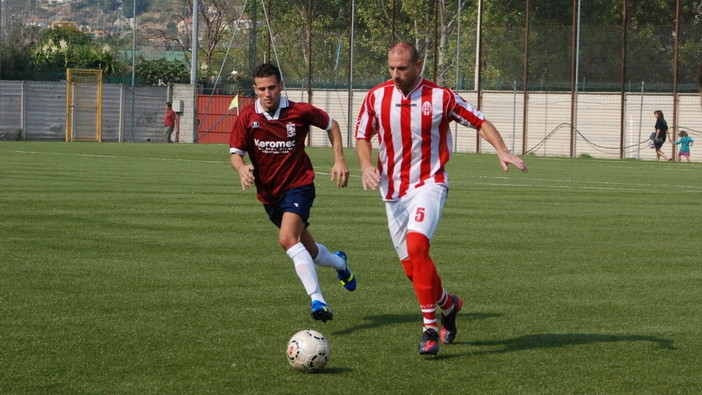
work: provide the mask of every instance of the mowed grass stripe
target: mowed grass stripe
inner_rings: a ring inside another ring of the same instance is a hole
[[[307,299],[286,255],[277,244],[277,234],[251,190],[242,192],[223,145],[2,142],[0,146],[0,361],[0,393],[150,392],[169,393],[534,393],[538,392],[695,393],[702,389],[698,379],[702,350],[699,286],[702,282],[700,227],[702,171],[699,164],[527,157],[530,173],[502,172],[494,155],[455,154],[449,166],[452,188],[431,252],[447,288],[467,299],[460,317],[457,344],[443,347],[437,359],[417,356],[421,320],[414,294],[398,263],[388,235],[384,208],[377,191],[362,191],[354,151],[346,151],[353,178],[348,188],[339,189],[327,179],[334,160],[328,147],[308,149],[319,173],[310,231],[329,248],[346,250],[360,285],[352,294],[339,285],[332,270],[319,268],[320,282],[336,317],[326,325],[310,320]],[[284,359],[284,346],[292,334],[305,327],[319,330],[330,339],[332,358],[324,373],[309,376],[292,370]]]

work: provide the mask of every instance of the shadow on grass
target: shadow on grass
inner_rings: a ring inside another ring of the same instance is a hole
[[[339,374],[352,372],[355,370],[351,368],[341,367],[327,367],[323,369],[324,370],[308,373],[311,374],[317,375],[334,374]]]
[[[487,341],[457,342],[454,344],[464,344],[479,347],[487,347],[502,346],[502,348],[495,350],[476,351],[468,354],[471,355],[477,355],[496,354],[514,352],[534,349],[553,348],[577,345],[585,345],[599,343],[626,342],[650,342],[658,344],[659,348],[664,349],[675,350],[672,340],[652,336],[636,335],[619,335],[603,334],[581,333],[568,333],[564,334],[541,334],[525,335],[510,339]]]
[[[356,331],[369,330],[384,326],[407,323],[412,322],[421,323],[421,316],[418,312],[417,314],[389,314],[369,316],[364,317],[367,323],[362,324],[347,328],[333,333],[335,335],[343,335],[352,333]],[[461,320],[466,319],[472,321],[474,321],[502,316],[501,314],[481,313],[470,313],[468,314],[461,314]]]
[[[634,335],[619,335],[597,334],[581,333],[583,334],[542,334],[526,335],[510,339],[487,341],[461,342],[455,342],[450,346],[443,347],[454,347],[454,345],[466,345],[478,347],[489,347],[502,346],[502,348],[493,350],[475,351],[453,354],[441,354],[434,356],[426,356],[426,360],[432,360],[436,361],[471,356],[475,356],[499,354],[537,349],[557,348],[578,345],[586,345],[600,343],[643,341],[657,343],[660,349],[676,350],[671,340],[652,336]]]

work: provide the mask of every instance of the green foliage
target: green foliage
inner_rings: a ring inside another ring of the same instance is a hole
[[[200,82],[212,81],[222,67],[225,74],[232,70],[247,74],[255,65],[264,61],[280,62],[287,82],[292,86],[305,86],[310,76],[314,85],[344,87],[349,77],[349,38],[350,2],[343,0],[312,1],[312,44],[307,45],[308,0],[247,1],[244,14],[246,21],[257,24],[254,31],[247,25],[234,29],[244,1],[201,1]],[[357,0],[355,4],[354,83],[356,87],[372,86],[388,78],[385,62],[388,47],[399,39],[417,44],[424,61],[424,75],[441,83],[465,89],[473,88],[476,60],[477,0],[395,0],[391,1]],[[675,3],[665,0],[629,2],[628,16],[626,77],[629,83],[644,81],[649,90],[670,90],[673,74]],[[528,78],[532,89],[570,89],[573,55],[573,2],[569,0],[530,1],[529,62]],[[514,80],[523,89],[526,3],[521,0],[483,0],[481,79],[484,89],[512,89]],[[585,90],[611,90],[620,88],[622,21],[623,11],[621,1],[592,0],[582,2],[579,60],[580,87]],[[42,37],[36,38],[36,28],[25,27],[26,35],[13,35],[9,42],[31,53],[32,63],[10,51],[10,74],[19,73],[14,64],[32,64],[22,69],[54,72],[78,63],[96,63],[109,73],[124,74],[128,70],[95,52],[96,59],[86,60],[87,50],[73,50],[79,47],[107,43],[115,52],[131,47],[131,38],[119,34],[92,42],[86,35],[71,29],[45,29]],[[138,50],[148,50],[153,36],[166,37],[165,48],[187,51],[190,46],[189,32],[178,32],[175,24],[188,15],[193,1],[136,0],[141,33],[137,38]],[[696,2],[681,2],[678,90],[696,89],[702,51],[702,8]],[[131,18],[132,1],[105,0],[98,3],[82,0],[71,4],[80,20],[89,20],[88,14],[98,11]],[[5,0],[6,7],[16,14],[25,7],[24,1]],[[267,16],[270,21],[271,38],[266,21]],[[461,21],[456,19],[461,6]],[[262,3],[268,9],[264,15]]]
[[[649,88],[660,82],[673,82],[673,42],[671,34],[674,30],[675,12],[674,2],[657,0],[641,2],[629,2],[627,42],[627,78],[632,81],[649,81]],[[584,86],[592,85],[594,90],[619,89],[617,78],[621,69],[622,5],[620,1],[595,0],[582,2],[580,20],[579,78]],[[572,1],[566,0],[531,1],[530,22],[529,77],[531,81],[545,83],[552,89],[559,89],[558,84],[570,82],[572,62]],[[485,42],[484,79],[495,82],[509,82],[522,79],[524,60],[524,38],[525,10],[523,1],[485,0],[484,38]],[[701,14],[696,2],[681,2],[681,32],[681,44],[679,74],[680,81],[694,84],[702,51],[699,44],[702,39],[702,31],[698,24]]]
[[[73,46],[77,46],[88,45],[92,43],[91,38],[73,27],[67,26],[51,28],[42,30],[40,39],[40,43],[47,44],[52,44],[59,47],[63,41],[68,45]]]
[[[61,40],[57,44],[52,41],[48,41],[41,43],[35,47],[32,53],[33,66],[35,70],[44,71],[48,71],[67,68],[72,63],[71,59],[73,47],[65,40]]]
[[[74,67],[97,69],[101,69],[106,76],[114,76],[122,74],[127,71],[127,65],[123,62],[118,61],[115,54],[108,46],[99,47],[95,46],[83,46],[75,48],[75,52]]]
[[[190,77],[190,71],[182,62],[176,61],[171,61],[163,59],[149,60],[139,59],[136,67],[138,79],[145,84],[152,85],[160,83],[181,83],[188,82]]]
[[[6,79],[13,80],[22,78],[24,69],[31,61],[30,53],[17,45],[15,41],[8,41],[6,42],[0,42],[0,79]]]
[[[35,46],[31,53],[33,69],[39,71],[51,71],[64,70],[68,68],[97,68],[102,69],[106,76],[117,75],[125,71],[125,65],[117,60],[115,52],[107,45],[101,46],[89,37],[75,29],[68,27],[45,29],[42,33],[41,39]]]
[[[700,393],[699,362],[701,352],[699,301],[702,251],[691,216],[702,211],[700,164],[637,161],[528,158],[530,173],[502,172],[494,155],[456,154],[449,164],[452,186],[442,221],[432,241],[432,255],[446,288],[467,300],[457,320],[459,330],[455,345],[443,346],[437,358],[419,358],[416,349],[421,329],[421,313],[388,236],[384,207],[377,192],[361,190],[354,152],[345,153],[353,174],[348,188],[339,189],[318,173],[316,199],[309,228],[319,243],[346,251],[359,284],[355,292],[344,291],[329,268],[318,268],[321,287],[336,316],[325,325],[309,318],[307,298],[253,190],[241,191],[223,145],[20,142],[0,142],[2,237],[0,241],[0,328],[0,393],[136,393],[337,394],[495,393],[500,394],[573,393],[639,394]],[[317,329],[329,338],[333,354],[325,371],[313,376],[291,370],[284,357],[284,347],[292,333],[305,328]],[[318,172],[324,173],[334,165],[330,148],[309,148]],[[426,372],[439,372],[449,380],[429,379]],[[655,204],[663,196],[674,204]]]

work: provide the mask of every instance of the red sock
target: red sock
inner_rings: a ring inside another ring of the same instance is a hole
[[[410,282],[413,282],[413,273],[414,267],[411,260],[408,258],[404,258],[406,259],[401,260],[405,273]]]
[[[453,299],[449,293],[444,289],[442,289],[442,295],[440,299],[438,300],[437,305],[445,312],[452,309],[454,305]]]
[[[415,292],[418,299],[424,320],[424,327],[429,328],[438,329],[436,314],[436,301],[440,298],[443,288],[434,264],[429,255],[429,251],[430,243],[427,237],[419,233],[411,232],[406,236],[406,241],[409,259],[412,263],[413,269],[412,276]]]

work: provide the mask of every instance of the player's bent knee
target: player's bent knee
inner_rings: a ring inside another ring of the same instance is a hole
[[[410,258],[415,257],[429,257],[429,249],[430,245],[429,240],[426,236],[420,233],[411,232],[406,235],[407,245],[407,251]]]

